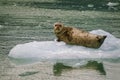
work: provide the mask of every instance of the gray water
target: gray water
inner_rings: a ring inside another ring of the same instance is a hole
[[[53,31],[53,24],[56,22],[61,22],[68,26],[72,26],[74,27],[81,28],[88,31],[100,29],[104,30],[108,32],[118,38],[120,38],[120,16],[119,5],[117,8],[119,9],[113,9],[109,10],[108,6],[105,5],[109,2],[103,0],[103,3],[98,4],[91,8],[87,7],[89,2],[87,2],[83,4],[81,3],[82,6],[77,6],[79,5],[75,3],[75,5],[71,0],[71,4],[65,5],[68,3],[64,4],[59,2],[61,0],[44,0],[38,1],[40,0],[35,0],[36,3],[33,4],[34,1],[30,0],[26,0],[22,1],[18,0],[10,0],[6,1],[2,0],[0,2],[0,66],[0,70],[1,76],[0,74],[1,79],[4,80],[11,80],[11,78],[7,79],[8,78],[2,78],[8,76],[3,72],[6,70],[11,69],[11,64],[13,64],[8,57],[9,52],[15,45],[20,44],[26,43],[34,41],[52,41],[56,38]],[[96,78],[91,78],[91,80],[93,79],[98,80],[119,80],[120,68],[119,70],[120,64],[120,58],[116,58],[118,59],[108,59],[102,60],[103,63],[107,74],[103,77],[104,76],[100,76]],[[89,75],[83,74],[82,73],[82,77],[80,80],[84,80],[84,77],[90,77],[91,72],[87,71],[84,72],[88,72]],[[90,4],[94,4],[97,2],[94,2]],[[116,2],[120,2],[118,1],[116,0]],[[25,60],[21,61],[24,62],[24,61]],[[57,78],[56,78],[56,79],[60,80]],[[79,78],[78,79],[74,79],[79,80]],[[70,62],[72,61],[67,61]]]

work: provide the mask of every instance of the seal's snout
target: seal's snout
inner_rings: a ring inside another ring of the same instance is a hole
[[[54,24],[54,28],[55,32],[60,32],[62,30],[63,26],[63,24],[58,22],[57,22],[55,23]]]

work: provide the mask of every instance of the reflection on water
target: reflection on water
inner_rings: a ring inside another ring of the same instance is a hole
[[[62,63],[57,63],[55,64],[54,64],[53,68],[53,72],[55,76],[60,76],[62,72],[63,69],[72,69],[72,67],[71,66],[67,66]]]
[[[60,21],[66,25],[84,29],[89,31],[94,30],[101,29],[106,31],[118,38],[120,38],[120,25],[120,14],[119,9],[120,11],[120,5],[113,6],[113,3],[118,5],[119,1],[120,0],[6,0],[1,0],[0,3],[0,76],[2,80],[28,80],[32,79],[37,80],[37,79],[48,80],[62,80],[60,79],[70,80],[119,80],[119,75],[120,71],[119,69],[120,63],[119,65],[120,59],[118,55],[117,57],[119,58],[112,58],[94,59],[95,63],[96,63],[102,66],[103,64],[105,72],[103,71],[105,75],[106,76],[98,75],[100,74],[93,72],[95,71],[90,69],[88,70],[87,68],[91,67],[91,64],[88,64],[90,66],[83,69],[77,69],[67,70],[66,72],[66,69],[61,72],[62,76],[56,77],[53,72],[54,67],[55,66],[50,63],[44,63],[47,61],[42,60],[43,62],[36,64],[31,64],[29,63],[39,62],[39,60],[26,59],[22,59],[8,58],[8,56],[7,56],[10,51],[15,45],[20,44],[26,43],[34,41],[52,41],[56,38],[53,32],[53,23]],[[79,59],[63,60],[65,59],[60,60],[56,59],[58,60],[52,60],[53,62],[56,61],[61,64],[61,65],[65,63],[65,66],[70,66],[75,67],[87,64],[88,63],[87,62],[92,60],[93,59],[83,60]],[[98,66],[96,68],[92,63],[92,68],[93,66],[96,70]],[[111,42],[114,44],[115,40]],[[115,46],[114,49],[118,49]],[[20,65],[18,64],[24,64],[25,65]],[[14,76],[16,77],[11,77]]]
[[[102,75],[106,75],[106,72],[104,68],[103,63],[99,63],[96,61],[88,61],[85,65],[81,65],[76,67],[68,66],[67,65],[62,63],[58,63],[54,64],[53,68],[53,72],[55,76],[60,76],[61,75],[63,70],[69,70],[67,71],[74,69],[94,69],[99,71]]]

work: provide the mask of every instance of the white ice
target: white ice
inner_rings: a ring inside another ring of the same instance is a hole
[[[88,48],[80,46],[70,45],[65,44],[64,42],[48,41],[35,41],[23,44],[19,44],[12,48],[9,53],[9,56],[15,58],[33,58],[37,59],[35,58],[42,59],[75,59],[92,58],[116,58],[120,57],[120,39],[119,39],[115,37],[109,33],[105,31],[101,30],[94,30],[90,32],[92,33],[102,35],[107,35],[107,37],[104,42],[102,46],[98,49]]]

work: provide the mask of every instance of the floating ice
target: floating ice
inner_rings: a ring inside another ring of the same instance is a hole
[[[120,4],[118,2],[114,3],[112,2],[108,2],[107,5],[111,7],[118,6]]]
[[[75,59],[92,58],[116,58],[120,57],[120,39],[119,39],[115,37],[109,33],[102,30],[94,30],[90,32],[92,33],[102,35],[107,35],[107,37],[104,42],[102,46],[98,49],[88,48],[80,46],[72,45],[68,45],[63,42],[49,41],[39,41],[41,42],[34,41],[29,43],[21,44],[16,45],[15,47],[10,50],[9,55],[10,57],[17,58],[27,58],[44,59]]]
[[[120,5],[117,1],[116,3],[112,2],[108,2],[107,5],[108,7],[109,5],[108,9],[110,10],[114,9],[112,10],[118,10],[118,8],[116,8]]]
[[[95,6],[92,4],[88,4],[89,9],[90,8],[93,8]]]

